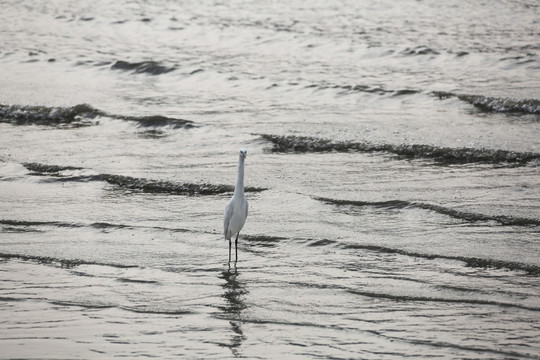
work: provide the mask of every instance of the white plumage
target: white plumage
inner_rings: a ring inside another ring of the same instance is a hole
[[[226,206],[224,216],[224,231],[225,239],[229,241],[229,264],[231,261],[231,256],[232,238],[236,236],[235,242],[236,256],[235,263],[238,259],[238,238],[240,230],[243,228],[248,214],[248,202],[244,193],[244,162],[247,156],[247,149],[243,148],[239,152],[238,174],[235,188],[233,196]]]

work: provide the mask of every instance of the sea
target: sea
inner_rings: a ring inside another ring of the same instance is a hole
[[[92,0],[0,1],[0,359],[403,359],[540,359],[540,4],[537,0],[445,1],[423,0],[238,0]],[[248,149],[245,165],[245,190],[250,212],[238,239],[238,261],[228,263],[228,244],[223,235],[223,211],[235,188],[240,148]]]

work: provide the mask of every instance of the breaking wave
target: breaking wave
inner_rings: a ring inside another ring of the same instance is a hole
[[[192,121],[188,120],[157,115],[143,116],[129,116],[113,114],[97,109],[87,104],[81,104],[70,107],[56,107],[36,106],[14,105],[4,105],[0,104],[0,122],[9,123],[16,125],[41,125],[67,127],[77,127],[95,125],[99,124],[98,118],[104,117],[135,122],[137,126],[146,127],[161,127],[168,126],[174,128],[191,128],[196,126]]]
[[[394,200],[375,202],[344,200],[317,197],[317,200],[336,205],[349,205],[361,207],[366,206],[392,209],[399,208],[416,208],[431,211],[457,219],[469,222],[486,221],[494,221],[506,226],[540,226],[540,219],[515,217],[504,215],[491,215],[462,211],[438,205],[419,202],[400,200]]]
[[[35,106],[7,105],[0,105],[0,122],[9,123],[16,125],[48,125],[63,126],[70,125],[73,127],[87,126],[97,124],[92,120],[99,116],[105,115],[102,111],[98,110],[87,104],[80,104],[70,107],[57,107]]]
[[[278,246],[280,242],[287,240],[287,238],[283,237],[274,236],[266,235],[243,235],[243,240],[247,242],[248,247],[254,246],[261,247],[269,248],[273,248]]]
[[[118,60],[111,66],[111,69],[116,70],[131,71],[137,73],[143,73],[153,75],[159,75],[171,72],[178,68],[175,66],[167,66],[163,65],[158,62],[154,61],[130,62]]]
[[[457,94],[449,92],[437,91],[432,94],[441,99],[455,97],[460,100],[468,103],[483,111],[491,112],[508,113],[537,114],[540,114],[540,100],[536,99],[520,99],[493,97],[479,95]]]
[[[174,128],[191,128],[195,126],[195,125],[192,121],[183,119],[171,118],[159,115],[154,115],[150,116],[143,116],[139,117],[133,116],[115,116],[119,119],[132,121],[137,122],[139,126],[144,127],[161,127],[168,126]]]
[[[34,173],[50,175],[51,174],[58,174],[63,171],[70,170],[80,170],[84,169],[80,167],[68,166],[49,165],[37,163],[23,163],[23,166]]]
[[[439,51],[423,45],[419,45],[419,46],[412,47],[408,47],[399,53],[402,55],[407,56],[429,55],[439,55],[440,53]]]
[[[150,193],[165,193],[183,195],[215,195],[234,191],[234,186],[229,185],[211,184],[178,183],[164,180],[151,180],[143,178],[138,178],[127,176],[107,174],[99,175],[103,180],[122,188]],[[247,187],[245,189],[246,192],[258,192],[266,190],[265,188]]]
[[[443,164],[486,163],[497,164],[503,164],[507,163],[523,165],[532,161],[540,160],[540,153],[526,152],[518,152],[507,150],[439,147],[430,145],[406,144],[399,145],[389,144],[377,144],[366,142],[340,141],[335,141],[327,139],[303,136],[297,136],[291,135],[287,136],[264,134],[260,136],[265,140],[270,141],[273,145],[272,152],[295,152],[299,153],[318,152],[347,152],[351,151],[368,152],[384,152],[407,158],[427,158]]]
[[[65,182],[72,181],[76,182],[103,181],[127,190],[138,191],[148,193],[164,193],[180,195],[215,195],[234,191],[234,185],[212,184],[204,183],[200,184],[190,183],[179,183],[171,181],[161,180],[154,180],[121,175],[109,174],[77,175],[61,174],[62,171],[71,170],[79,170],[83,168],[68,166],[49,165],[37,163],[24,163],[23,165],[33,173],[29,175],[52,176],[48,181],[55,182]],[[259,192],[267,190],[266,188],[252,187],[246,187],[244,192]]]

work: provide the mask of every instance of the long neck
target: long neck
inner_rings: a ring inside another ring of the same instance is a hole
[[[239,157],[238,169],[238,173],[234,194],[243,195],[244,193],[244,158],[241,154]]]

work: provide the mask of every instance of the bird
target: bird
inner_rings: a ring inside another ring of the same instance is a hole
[[[236,255],[235,264],[238,260],[238,236],[244,225],[248,214],[248,202],[245,196],[244,189],[244,163],[247,156],[247,149],[243,148],[239,151],[238,171],[236,185],[234,190],[234,194],[226,206],[224,214],[224,231],[225,239],[229,241],[229,265],[231,262],[231,254],[232,240],[236,235],[235,244]]]

